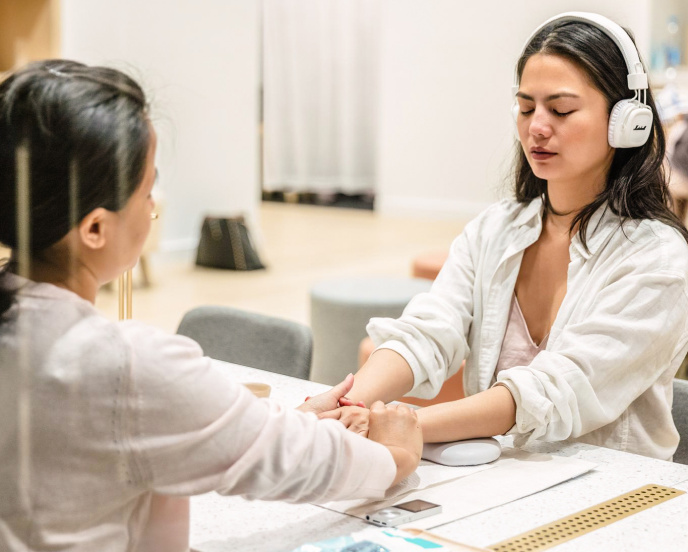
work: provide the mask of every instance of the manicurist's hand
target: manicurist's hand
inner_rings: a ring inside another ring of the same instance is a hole
[[[396,405],[386,406],[381,401],[377,401],[370,407],[368,438],[384,445],[390,450],[397,466],[397,474],[393,484],[394,485],[415,471],[420,461],[423,447],[423,439],[421,427],[415,412],[404,405]]]
[[[309,398],[301,405],[296,409],[305,412],[311,412],[319,414],[337,409],[341,402],[351,404],[351,401],[346,398],[346,394],[350,391],[354,383],[354,376],[350,373],[342,382],[323,393]]]
[[[319,414],[317,418],[324,419],[334,419],[340,421],[345,427],[351,431],[366,437],[368,436],[369,422],[369,416],[370,412],[368,409],[356,406],[348,406],[346,407],[341,407],[335,410]]]

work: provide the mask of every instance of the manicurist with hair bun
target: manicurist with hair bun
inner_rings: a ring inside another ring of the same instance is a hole
[[[150,194],[155,180],[156,139],[144,93],[136,82],[116,70],[54,59],[29,65],[0,82],[0,242],[12,249],[11,258],[0,272],[0,551],[144,551],[179,552],[188,550],[189,496],[213,491],[257,499],[318,502],[357,497],[383,497],[385,490],[414,471],[420,459],[422,436],[416,415],[406,407],[372,406],[370,440],[347,431],[338,423],[318,420],[315,414],[334,408],[353,385],[353,376],[293,411],[269,400],[258,399],[206,356],[194,341],[132,321],[112,323],[93,307],[98,287],[135,265],[149,231],[154,204]]]

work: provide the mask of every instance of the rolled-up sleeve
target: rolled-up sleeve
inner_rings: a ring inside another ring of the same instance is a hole
[[[126,437],[130,458],[126,468],[139,483],[160,494],[193,495],[213,491],[255,499],[297,502],[324,502],[337,499],[361,497],[381,498],[395,477],[396,469],[391,453],[384,446],[347,431],[341,424],[281,406],[275,401],[256,398],[243,386],[231,380],[231,373],[202,355],[200,347],[188,338],[170,335],[142,324],[128,323],[121,327],[131,349],[132,363],[128,399],[128,433]]]
[[[688,305],[686,294],[686,274],[678,271],[657,269],[640,260],[645,252],[640,251],[614,271],[607,283],[597,294],[590,310],[578,323],[566,325],[555,339],[551,349],[539,353],[530,365],[513,367],[498,373],[497,384],[508,386],[516,402],[516,424],[509,433],[516,435],[515,442],[518,446],[534,440],[558,441],[581,436],[608,424],[620,417],[636,399],[653,385],[665,372],[686,342],[685,328]]]
[[[401,355],[410,366],[414,376],[414,385],[408,395],[424,398],[433,398],[438,394],[444,382],[458,371],[469,352],[467,334],[473,319],[475,271],[473,259],[477,248],[481,217],[468,224],[464,231],[452,244],[448,258],[429,292],[417,295],[409,303],[400,318],[372,318],[367,326],[367,332],[379,349],[391,349]]]

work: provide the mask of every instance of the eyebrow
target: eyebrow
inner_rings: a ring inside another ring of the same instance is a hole
[[[572,93],[564,92],[551,95],[545,98],[545,101],[551,101],[557,99],[566,97],[573,98],[581,98],[577,95]],[[517,92],[516,96],[524,99],[530,101],[534,101],[534,98],[531,96],[521,92]]]

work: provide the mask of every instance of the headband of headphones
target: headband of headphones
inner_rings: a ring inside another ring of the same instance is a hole
[[[523,52],[538,33],[545,27],[555,22],[568,22],[572,21],[585,23],[595,26],[609,36],[619,48],[626,62],[628,71],[628,86],[630,90],[643,90],[648,88],[648,78],[644,70],[636,48],[627,32],[621,27],[609,19],[598,14],[581,12],[566,12],[553,17],[544,22],[530,35],[523,48]],[[516,70],[512,90],[514,96],[518,91],[518,75]]]

